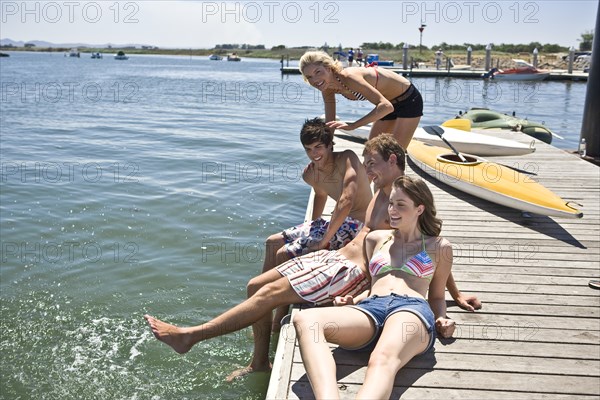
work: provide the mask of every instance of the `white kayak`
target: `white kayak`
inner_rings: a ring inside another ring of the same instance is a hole
[[[535,151],[534,142],[533,140],[529,146],[512,140],[499,138],[488,136],[476,130],[466,131],[444,126],[439,127],[444,130],[443,137],[460,152],[481,156],[508,156],[529,154]],[[433,145],[448,148],[441,138],[435,135],[428,134],[422,127],[418,127],[413,136],[413,139]],[[364,126],[351,131],[339,129],[336,131],[346,135],[365,140],[368,140],[370,130],[370,126]]]

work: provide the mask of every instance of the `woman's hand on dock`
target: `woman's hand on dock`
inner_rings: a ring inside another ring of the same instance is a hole
[[[453,334],[455,330],[455,321],[444,317],[439,317],[435,323],[436,330],[439,335],[445,338],[450,338]]]
[[[473,311],[478,310],[482,308],[482,304],[480,300],[476,296],[472,295],[465,295],[460,293],[455,300],[456,304],[461,308],[465,310],[473,312]]]

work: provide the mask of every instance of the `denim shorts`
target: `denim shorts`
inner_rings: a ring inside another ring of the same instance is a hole
[[[423,336],[425,333],[429,333],[429,342],[427,347],[421,354],[425,353],[432,348],[436,337],[434,315],[427,301],[421,298],[391,293],[389,296],[382,296],[374,295],[366,299],[355,305],[350,306],[363,312],[371,318],[375,325],[376,331],[372,338],[364,345],[355,349],[347,349],[345,350],[368,351],[373,350],[381,334],[385,321],[392,315],[401,311],[406,311],[415,314],[422,322],[426,329],[426,332],[414,332],[414,329],[406,334],[419,334]]]

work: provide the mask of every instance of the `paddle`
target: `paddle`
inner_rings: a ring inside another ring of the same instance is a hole
[[[455,149],[453,145],[448,142],[443,136],[444,131],[442,127],[438,126],[424,126],[423,129],[426,133],[433,135],[436,135],[441,138],[444,143],[459,157],[462,162],[466,163],[467,161],[465,157],[459,152]]]
[[[471,122],[469,119],[459,118],[455,118],[446,121],[441,124],[443,126],[461,130],[469,132],[470,130],[471,132]]]

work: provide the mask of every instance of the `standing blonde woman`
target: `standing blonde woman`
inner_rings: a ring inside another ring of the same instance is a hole
[[[336,298],[336,304],[345,306],[309,309],[296,314],[293,321],[297,332],[303,362],[316,399],[334,399],[339,398],[336,376],[336,364],[327,342],[335,343],[349,350],[372,350],[369,360],[363,385],[356,396],[360,399],[386,399],[390,397],[397,372],[415,356],[426,352],[432,348],[437,333],[444,337],[450,337],[454,331],[454,322],[446,317],[445,285],[451,271],[452,261],[452,249],[450,243],[439,236],[442,223],[437,217],[432,195],[424,181],[404,176],[395,180],[390,196],[388,210],[391,230],[375,230],[367,235],[365,244],[367,255],[370,259],[368,268],[372,279],[370,291],[356,297],[348,296]]]
[[[403,148],[407,148],[423,114],[423,101],[421,95],[415,86],[402,76],[386,69],[374,67],[354,67],[343,69],[340,63],[323,51],[311,51],[305,53],[300,60],[299,68],[304,78],[309,84],[322,92],[325,108],[325,116],[328,126],[335,129],[353,130],[373,122],[369,140],[384,132],[392,134]],[[336,94],[340,94],[350,100],[371,102],[376,107],[367,114],[356,121],[348,123],[340,121],[335,121],[336,113]]]

